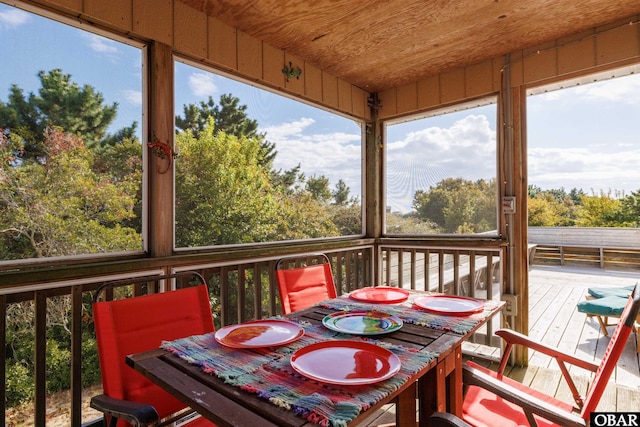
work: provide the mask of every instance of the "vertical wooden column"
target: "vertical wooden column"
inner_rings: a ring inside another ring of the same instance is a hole
[[[500,214],[502,220],[500,226],[501,234],[507,238],[508,243],[504,253],[504,262],[502,268],[504,280],[502,292],[517,296],[517,314],[509,327],[527,336],[529,327],[528,316],[528,260],[527,205],[526,128],[526,88],[522,85],[512,86],[511,79],[512,69],[508,55],[502,75],[501,91],[499,97],[499,130],[500,134],[499,153],[499,179],[501,196],[515,196],[515,214],[507,214],[501,209]],[[520,366],[526,366],[528,362],[528,349],[518,346],[512,351],[512,362]]]
[[[365,169],[364,173],[366,185],[365,186],[365,236],[368,238],[379,238],[382,234],[383,208],[384,210],[383,195],[383,188],[384,184],[382,181],[384,177],[382,167],[383,140],[382,123],[378,118],[378,112],[376,108],[378,102],[377,93],[372,93],[369,99],[372,106],[371,113],[372,120],[366,123],[365,136]],[[373,283],[367,284],[371,286],[380,284],[381,279],[380,274],[381,271],[379,250],[376,244],[372,265]]]
[[[149,48],[148,73],[148,141],[166,144],[173,150],[174,142],[174,67],[171,47],[154,41]],[[171,255],[173,248],[173,235],[174,231],[173,220],[174,191],[173,180],[174,176],[173,159],[160,157],[151,149],[147,147],[149,156],[148,182],[149,186],[148,216],[149,220],[148,231],[149,252],[152,257],[158,257]]]
[[[528,190],[527,167],[526,114],[526,88],[522,86],[517,86],[512,91],[513,136],[512,173],[510,178],[513,183],[513,193],[516,197],[516,212],[511,223],[513,240],[509,247],[511,252],[513,291],[518,297],[518,312],[513,327],[517,331],[529,335],[529,305],[528,266]],[[526,366],[528,362],[528,350],[518,345],[514,350],[514,364]]]

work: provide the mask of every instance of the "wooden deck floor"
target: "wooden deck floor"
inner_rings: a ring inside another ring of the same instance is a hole
[[[597,362],[601,359],[609,338],[603,335],[596,318],[589,318],[576,310],[576,304],[584,298],[589,287],[624,286],[632,285],[640,280],[640,272],[624,272],[587,268],[544,266],[533,266],[529,274],[529,335],[536,339],[587,360]],[[633,334],[628,343],[598,407],[598,411],[637,411],[640,406],[640,358],[636,350],[636,341],[640,338]],[[570,392],[562,380],[559,368],[550,358],[532,351],[529,355],[529,366],[525,368],[507,367],[507,375],[539,390],[543,391],[569,403],[573,402]],[[393,406],[390,405],[368,420],[370,426],[394,422]],[[570,370],[582,392],[587,389],[591,373],[571,366]],[[469,344],[464,349],[496,357],[498,350]],[[486,366],[492,366],[491,362],[476,357],[475,361]]]

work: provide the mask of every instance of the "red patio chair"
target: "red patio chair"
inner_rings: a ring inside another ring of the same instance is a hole
[[[594,412],[631,333],[640,308],[640,287],[637,283],[630,296],[602,359],[599,365],[569,355],[530,339],[526,336],[509,330],[502,330],[495,332],[506,341],[506,347],[497,373],[469,361],[464,367],[463,382],[468,386],[463,405],[463,413],[465,421],[476,427],[485,426],[498,426],[502,427],[535,425],[540,426],[583,426],[588,425],[591,412]],[[552,357],[557,361],[575,400],[575,405],[564,402],[503,376],[503,372],[513,345],[522,345]],[[567,369],[566,363],[595,372],[585,397],[580,395]]]
[[[312,254],[303,258],[318,260],[319,264],[310,264],[300,267],[298,263],[303,257],[298,256],[288,257],[278,260],[275,267],[283,315],[307,308],[321,301],[337,297],[329,258],[324,254]],[[288,267],[293,264],[293,268]]]
[[[94,296],[93,311],[103,388],[103,394],[92,398],[89,406],[102,412],[109,426],[144,426],[161,420],[160,425],[168,424],[188,414],[194,419],[183,425],[191,427],[215,425],[187,409],[184,404],[127,365],[124,358],[128,355],[158,348],[163,340],[172,340],[192,335],[197,335],[215,331],[214,327],[207,286],[202,276],[194,272],[185,272],[162,276],[150,276],[107,283],[99,288]],[[111,293],[114,287],[129,285],[139,285],[177,278],[198,279],[198,285],[170,291],[108,301],[100,301],[102,293]]]

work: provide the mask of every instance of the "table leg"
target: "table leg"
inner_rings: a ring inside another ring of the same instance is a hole
[[[419,379],[419,426],[427,426],[426,421],[433,412],[449,412],[460,417],[462,416],[463,389],[462,378],[462,353],[461,346],[458,346],[432,369]]]
[[[447,380],[449,392],[448,401],[449,405],[448,412],[462,418],[463,390],[463,383],[462,379],[463,375],[462,364],[462,350],[461,345],[455,348],[451,361],[449,359],[447,368],[448,374]]]
[[[414,382],[396,398],[396,426],[410,426],[414,427],[416,424],[416,404],[417,382]]]

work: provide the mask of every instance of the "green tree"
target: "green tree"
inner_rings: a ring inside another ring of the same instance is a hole
[[[197,139],[206,128],[209,118],[213,118],[216,131],[223,132],[230,136],[240,138],[257,139],[261,145],[260,162],[265,168],[270,169],[276,155],[275,144],[266,140],[266,134],[258,132],[258,121],[249,118],[246,111],[248,105],[240,105],[240,100],[230,94],[222,94],[217,105],[210,95],[207,101],[202,101],[198,104],[188,104],[183,107],[183,116],[175,116],[176,133],[188,130],[192,131],[193,137]]]
[[[175,139],[180,155],[176,162],[176,244],[181,247],[262,242],[274,238],[278,208],[268,173],[260,166],[261,150],[259,140],[255,138],[239,137],[221,132],[215,132],[214,120],[211,116],[197,139],[191,131],[180,132]]]
[[[356,197],[352,198],[350,196],[350,189],[342,179],[339,179],[337,184],[335,186],[335,190],[331,194],[334,200],[334,204],[339,205],[354,204],[358,203],[358,199]]]
[[[329,188],[329,180],[326,176],[322,175],[318,177],[314,175],[307,180],[305,188],[311,195],[314,199],[323,202],[328,202],[331,198],[331,192]]]
[[[618,198],[611,195],[611,191],[606,193],[601,191],[599,195],[594,194],[591,196],[581,195],[581,205],[577,212],[576,226],[584,227],[625,227],[629,225],[625,221],[622,201]]]
[[[45,131],[44,154],[48,160],[45,164],[29,163],[16,167],[10,163],[3,163],[0,183],[0,230],[1,244],[0,248],[2,259],[19,259],[106,252],[124,250],[141,249],[140,236],[134,229],[120,225],[133,217],[134,197],[130,195],[130,182],[113,182],[109,177],[95,172],[92,168],[94,156],[77,137],[63,133],[61,129],[52,128]],[[4,154],[2,158],[11,157]]]
[[[47,153],[43,136],[46,130],[53,126],[70,135],[81,136],[86,145],[93,146],[106,136],[106,130],[116,116],[117,104],[104,105],[104,96],[90,85],[81,86],[71,80],[71,75],[65,74],[59,69],[54,69],[49,72],[39,71],[38,76],[41,86],[38,94],[30,93],[27,97],[17,85],[11,85],[7,104],[0,102],[0,128],[17,135],[25,141],[21,155],[22,159],[43,161]]]
[[[541,192],[534,197],[529,197],[528,202],[528,226],[546,226],[544,227],[558,226],[562,225],[565,220],[568,211],[564,207],[564,205],[554,198],[552,194]]]
[[[622,213],[623,221],[630,226],[635,227],[640,227],[640,190],[636,190],[629,195],[623,198],[621,202]]]
[[[486,181],[481,179],[475,182],[458,178],[446,178],[438,183],[435,187],[430,187],[429,191],[417,191],[414,196],[413,206],[419,219],[435,224],[446,233],[469,234],[494,230],[496,226],[496,193],[495,180]]]

